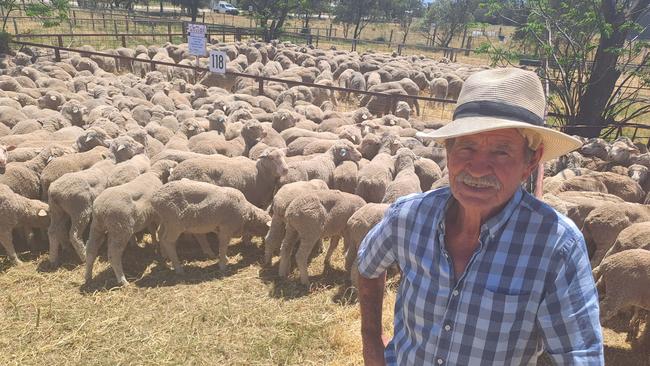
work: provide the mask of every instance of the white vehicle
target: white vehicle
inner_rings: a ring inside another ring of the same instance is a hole
[[[211,0],[210,8],[211,8],[213,12],[225,13],[226,14],[237,15],[239,14],[239,10],[231,4],[229,2],[225,1]]]

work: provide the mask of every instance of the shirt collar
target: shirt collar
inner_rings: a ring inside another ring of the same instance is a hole
[[[480,240],[487,236],[491,237],[495,236],[502,226],[504,226],[522,200],[523,194],[523,188],[519,187],[515,192],[512,197],[500,212],[485,222],[481,227]],[[449,187],[444,187],[444,193],[446,196],[446,202],[443,214],[438,217],[438,221],[436,226],[443,234],[445,230],[445,219],[447,211],[453,202],[454,198]]]
[[[515,192],[513,196],[504,207],[501,211],[491,218],[484,223],[481,228],[481,236],[485,235],[489,235],[491,237],[495,236],[499,230],[503,227],[512,215],[515,210],[520,203],[522,199],[523,195],[523,188],[519,187]]]

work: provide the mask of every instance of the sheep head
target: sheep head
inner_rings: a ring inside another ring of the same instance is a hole
[[[267,171],[271,173],[273,177],[278,178],[282,176],[287,174],[288,170],[288,166],[285,159],[285,149],[280,149],[271,147],[264,150],[259,157],[257,163],[258,167],[258,171]]]
[[[113,156],[116,163],[128,160],[134,156],[140,154],[144,153],[144,146],[136,141],[131,137],[127,135],[122,135],[112,140],[110,144],[109,150]]]
[[[262,237],[266,235],[269,229],[271,218],[270,214],[267,212],[254,206],[251,204],[249,208],[249,212],[245,217],[244,227],[244,231],[247,233]]]
[[[362,157],[362,155],[349,140],[339,140],[328,150],[333,157],[333,161],[337,166],[344,161],[350,160],[351,161],[359,161]]]

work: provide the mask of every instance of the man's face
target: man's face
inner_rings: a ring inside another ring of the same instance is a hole
[[[456,138],[453,144],[447,148],[449,179],[452,193],[463,209],[480,214],[482,218],[487,218],[495,214],[503,208],[518,188],[522,181],[528,177],[541,157],[542,147],[528,160],[525,153],[527,144],[523,136],[514,129],[504,129]]]

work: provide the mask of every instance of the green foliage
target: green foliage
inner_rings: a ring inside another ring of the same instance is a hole
[[[434,24],[437,26],[437,41],[444,47],[448,47],[452,39],[468,24],[474,21],[473,13],[478,7],[478,0],[439,0],[431,4],[426,14],[426,18],[429,25]]]
[[[52,27],[60,25],[64,21],[68,20],[68,14],[70,6],[68,0],[52,0],[47,3],[41,1],[27,4],[25,9],[27,16],[39,19],[44,27]]]
[[[354,26],[353,38],[359,38],[361,32],[365,26],[379,18],[380,18],[381,14],[379,10],[379,0],[338,0],[334,6],[333,13],[335,22],[343,23]]]
[[[633,3],[621,0],[531,0],[524,2],[513,2],[498,0],[483,0],[482,7],[489,10],[489,14],[502,16],[509,21],[516,19],[517,28],[512,38],[512,43],[506,46],[487,44],[480,47],[480,51],[490,55],[492,65],[516,63],[514,57],[524,44],[534,51],[536,57],[542,60],[548,60],[548,65],[542,73],[549,85],[552,95],[549,99],[552,111],[569,116],[562,123],[569,124],[586,123],[579,120],[586,110],[601,109],[595,112],[603,121],[622,122],[629,120],[621,110],[622,106],[634,104],[625,100],[637,98],[639,88],[648,85],[646,77],[640,74],[648,74],[647,68],[639,68],[636,76],[628,77],[630,71],[639,60],[645,49],[642,42],[626,42],[626,35],[631,31],[638,31],[639,25],[636,21],[638,14],[631,8],[649,0],[640,0]],[[616,6],[607,13],[608,5],[613,2]],[[605,102],[597,93],[605,93]],[[590,103],[598,98],[600,103]],[[642,59],[641,63],[647,63],[647,59]]]
[[[6,28],[8,19],[12,11],[18,10],[18,1],[16,0],[0,0],[0,6],[3,10],[2,27],[0,28],[0,32],[6,32]]]

